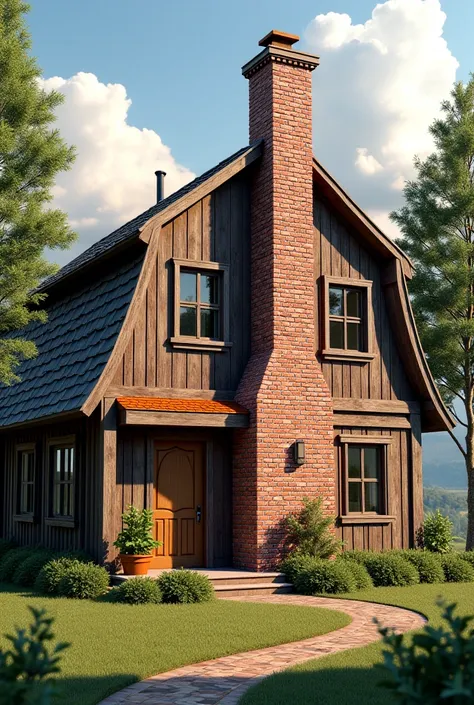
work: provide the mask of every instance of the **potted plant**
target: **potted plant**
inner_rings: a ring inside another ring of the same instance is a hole
[[[152,554],[153,550],[161,545],[161,542],[157,541],[152,538],[153,519],[153,510],[145,509],[140,510],[130,504],[127,510],[122,516],[124,528],[119,533],[114,544],[120,551],[119,558],[122,564],[124,574],[131,575],[146,575],[152,558]]]

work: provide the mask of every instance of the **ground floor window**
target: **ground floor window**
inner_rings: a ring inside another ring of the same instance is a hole
[[[17,475],[18,481],[17,504],[17,515],[32,517],[35,512],[35,490],[36,480],[35,476],[36,472],[35,463],[36,458],[35,447],[32,443],[31,445],[19,446],[17,449]]]
[[[74,519],[75,513],[75,480],[76,470],[75,445],[73,440],[67,440],[60,442],[50,443],[51,483],[50,515],[52,518],[65,519]]]
[[[390,437],[348,436],[340,436],[342,455],[341,479],[342,499],[342,515],[387,515],[389,499],[387,489],[388,482]]]

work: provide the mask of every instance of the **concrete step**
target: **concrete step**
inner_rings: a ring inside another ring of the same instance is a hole
[[[293,590],[293,584],[282,582],[273,583],[265,582],[240,584],[236,582],[229,585],[218,585],[214,584],[215,593],[217,598],[221,599],[229,597],[280,594],[291,593]]]
[[[269,572],[259,573],[254,573],[243,571],[236,571],[235,575],[231,575],[230,571],[225,571],[222,575],[216,574],[217,575],[208,574],[208,576],[215,587],[220,586],[228,586],[237,584],[242,585],[265,584],[270,585],[284,583],[286,582],[286,576],[282,573],[273,573]]]

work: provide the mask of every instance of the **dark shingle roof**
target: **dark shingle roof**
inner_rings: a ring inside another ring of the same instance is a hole
[[[106,274],[92,283],[88,282],[81,289],[53,304],[48,311],[48,321],[44,324],[36,322],[11,336],[21,336],[34,341],[40,353],[37,358],[23,362],[18,370],[22,381],[9,387],[0,386],[0,426],[5,426],[51,415],[80,409],[98,380],[110,356],[134,292],[142,264],[144,254],[132,261]]]
[[[135,236],[139,229],[151,218],[196,188],[243,155],[250,147],[246,146],[218,164],[180,189],[142,213],[110,234],[94,244],[66,265],[57,273],[43,282],[39,289],[44,290],[70,274],[102,256],[107,252]]]

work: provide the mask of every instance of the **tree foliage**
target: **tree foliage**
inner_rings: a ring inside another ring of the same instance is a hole
[[[309,556],[320,558],[328,558],[338,553],[342,546],[342,542],[335,537],[330,528],[334,523],[334,517],[324,516],[321,497],[314,500],[304,497],[303,506],[299,513],[290,515],[286,518],[287,538],[287,543],[290,550]]]
[[[401,228],[403,236],[400,244],[415,263],[415,274],[410,284],[410,291],[415,315],[421,339],[430,367],[445,400],[460,423],[466,427],[466,440],[465,445],[451,434],[465,460],[468,477],[468,529],[467,544],[470,549],[474,544],[474,415],[473,411],[474,391],[474,75],[467,84],[459,82],[454,85],[450,100],[442,102],[440,117],[429,128],[435,144],[435,152],[423,161],[415,157],[416,180],[407,182],[404,190],[405,204],[398,212],[392,213],[392,218]],[[454,405],[456,399],[464,405],[465,416],[457,414]]]
[[[74,159],[74,150],[66,145],[52,125],[55,119],[54,112],[64,97],[56,91],[47,92],[42,89],[40,81],[41,73],[35,58],[30,55],[31,41],[25,25],[24,14],[29,11],[29,6],[20,0],[0,0],[0,382],[10,384],[18,379],[15,371],[22,359],[32,358],[37,352],[34,342],[11,332],[18,331],[34,320],[45,320],[45,313],[40,309],[45,295],[33,291],[41,280],[55,272],[56,266],[48,263],[44,256],[44,248],[67,248],[75,237],[68,225],[66,213],[51,207],[52,189],[58,172],[69,169]]]

